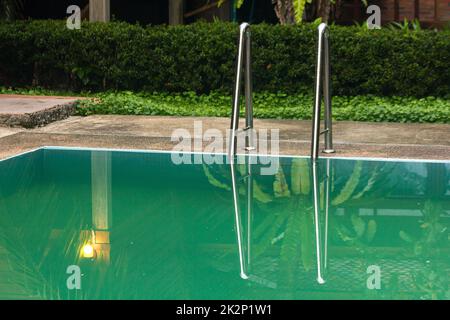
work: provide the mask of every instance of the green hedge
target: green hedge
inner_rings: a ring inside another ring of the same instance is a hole
[[[231,23],[200,23],[184,26],[167,27],[163,26],[144,27],[122,23],[83,23],[81,30],[68,30],[63,21],[20,21],[11,23],[0,23],[0,85],[21,87],[35,85],[54,89],[75,90],[102,90],[106,89],[175,92],[193,91],[203,93],[215,90],[230,92],[233,81],[238,26]],[[406,34],[401,31],[383,30],[365,30],[361,28],[332,26],[331,31],[332,59],[332,82],[334,95],[360,95],[364,94],[414,96],[444,96],[450,93],[450,32],[419,31]],[[254,91],[285,92],[289,93],[311,91],[313,84],[316,29],[314,25],[287,26],[255,25],[252,30],[253,40]]]

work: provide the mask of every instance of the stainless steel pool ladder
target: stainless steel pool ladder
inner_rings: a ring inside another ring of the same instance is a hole
[[[247,22],[240,25],[240,30],[238,44],[238,50],[235,83],[233,97],[233,102],[231,120],[231,130],[229,148],[229,156],[234,157],[237,152],[237,136],[239,125],[240,101],[240,95],[243,65],[245,69],[244,73],[245,107],[245,127],[242,131],[248,131],[245,143],[245,150],[250,151],[255,149],[253,145],[253,116],[252,91],[251,54],[251,39],[250,26]]]
[[[233,96],[233,102],[231,120],[231,127],[229,147],[228,153],[230,164],[232,183],[233,199],[235,218],[235,223],[239,253],[240,267],[240,276],[244,279],[249,279],[248,270],[250,251],[250,247],[248,242],[247,254],[247,258],[244,253],[241,218],[240,216],[239,195],[236,183],[236,175],[234,162],[237,151],[237,133],[239,125],[240,97],[241,82],[243,65],[245,60],[245,74],[244,78],[245,86],[245,125],[244,132],[249,130],[245,143],[245,151],[250,151],[254,149],[252,132],[253,128],[252,89],[251,60],[251,41],[250,26],[247,22],[240,25],[236,71],[235,86]],[[252,209],[253,187],[253,179],[251,169],[250,159],[248,159],[247,174],[245,177],[247,180],[247,223],[248,233],[247,240],[250,241],[250,232]]]
[[[325,218],[323,222],[324,229],[322,234],[322,222],[320,216],[320,188],[318,169],[319,164],[317,160],[319,156],[319,136],[325,134],[325,144],[324,153],[334,153],[332,135],[332,111],[330,81],[330,57],[329,34],[329,28],[325,23],[321,23],[318,28],[317,64],[316,67],[315,92],[312,127],[311,158],[313,186],[313,200],[315,227],[316,253],[317,265],[317,282],[322,285],[326,282],[324,274],[327,268],[328,254],[328,220],[330,204],[331,190],[331,167],[330,158],[325,161],[326,172],[325,177],[324,195],[325,199],[324,204],[325,214]],[[324,130],[320,132],[321,101],[323,97],[325,107],[324,114]]]
[[[332,112],[331,103],[330,80],[329,35],[329,31],[328,27],[325,23],[321,23],[318,28],[317,66],[316,67],[315,96],[313,115],[312,129],[311,156],[312,160],[318,159],[319,139],[321,134],[325,134],[325,146],[324,153],[334,153],[332,137]],[[321,101],[323,96],[325,106],[324,115],[324,131],[320,132]]]
[[[323,22],[319,27],[319,34],[316,79],[316,87],[313,120],[313,129],[311,153],[312,163],[313,192],[317,265],[317,280],[319,284],[325,283],[324,271],[327,267],[328,220],[329,208],[331,171],[329,158],[326,163],[325,199],[325,211],[324,232],[322,236],[321,227],[319,194],[320,186],[318,179],[318,163],[314,160],[318,160],[319,136],[325,133],[325,153],[333,153],[332,134],[331,109],[328,28]],[[228,156],[230,161],[235,217],[235,222],[239,254],[241,279],[251,279],[250,273],[251,243],[251,230],[253,190],[253,179],[250,158],[247,167],[247,173],[244,177],[247,181],[247,254],[244,253],[242,228],[236,175],[234,161],[236,154],[237,134],[239,123],[240,92],[243,63],[245,59],[245,100],[246,110],[245,114],[246,120],[244,131],[253,129],[251,61],[251,45],[250,24],[242,23],[240,28],[235,87],[233,97],[233,105],[231,121],[231,130]],[[320,118],[322,90],[325,104],[325,130],[320,133]],[[252,136],[248,135],[245,144],[245,151],[254,150]]]

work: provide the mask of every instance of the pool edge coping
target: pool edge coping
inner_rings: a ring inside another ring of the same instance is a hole
[[[110,148],[84,147],[54,146],[43,146],[1,159],[0,162],[41,150],[64,150],[71,151],[69,150],[88,151],[101,151],[120,152],[143,153],[160,153],[164,154],[181,153],[178,151],[147,149],[132,149]],[[401,158],[368,157],[351,157],[337,156],[329,157],[323,156],[318,159],[354,160],[394,162],[413,162],[436,163],[450,163],[450,159],[448,160],[431,159]],[[278,155],[264,154],[250,154],[250,156],[275,157],[284,158],[299,158],[301,159],[310,158],[309,156],[293,155],[288,155],[282,154]],[[189,154],[211,154],[211,153],[200,151],[190,151]],[[221,152],[217,152],[216,155],[226,156],[228,154]],[[246,154],[236,154],[242,156]]]
[[[81,147],[59,146],[53,146],[42,146],[1,159],[0,162],[6,161],[18,157],[41,150],[64,150],[71,151],[69,150],[77,151],[100,151],[119,152],[142,153],[160,153],[164,154],[181,153],[178,151],[147,149],[104,148],[96,147]],[[403,158],[368,157],[333,156],[331,157],[323,156],[318,159],[351,160],[381,161],[386,162],[411,162],[434,163],[450,163],[450,159],[448,160],[431,159]],[[288,158],[296,158],[301,159],[310,158],[310,156],[278,154],[280,155],[262,154],[248,154],[251,156],[271,157]],[[194,154],[213,154],[208,152],[198,151],[191,151],[187,153]],[[221,152],[217,152],[216,155],[226,156],[228,154]],[[236,154],[239,156],[243,156],[247,154]]]

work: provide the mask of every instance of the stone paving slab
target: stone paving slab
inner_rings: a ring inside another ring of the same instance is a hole
[[[10,135],[14,134],[21,131],[22,130],[18,128],[0,127],[0,138]]]
[[[90,148],[134,149],[147,150],[172,150],[176,143],[165,137],[144,137],[95,135],[34,133],[26,132],[22,132],[0,139],[0,159],[40,147],[45,146],[81,147]],[[353,144],[335,143],[336,153],[329,155],[321,154],[321,157],[359,157],[382,158],[417,159],[450,160],[450,147],[446,146],[424,146],[402,145],[385,145]],[[310,152],[310,143],[298,141],[280,141],[280,154],[285,155],[290,155],[309,156]],[[191,151],[203,151],[194,146]]]
[[[194,124],[201,124],[200,135],[209,129],[218,129],[224,135],[231,122],[228,118],[143,116],[97,115],[86,117],[70,117],[64,120],[51,123],[47,126],[33,129],[0,128],[0,159],[5,157],[43,146],[61,146],[130,149],[140,149],[171,150],[176,143],[171,141],[172,132],[177,129],[185,129],[194,137]],[[333,123],[335,148],[337,153],[328,156],[370,157],[393,158],[450,160],[450,124],[420,124],[374,123],[343,121]],[[255,129],[279,129],[280,154],[289,155],[303,155],[307,157],[310,153],[311,121],[255,119]],[[203,151],[194,148],[193,151]],[[225,150],[225,141],[222,142]]]
[[[175,129],[186,129],[194,136],[194,122],[201,123],[200,135],[209,129],[219,129],[224,135],[226,130],[230,125],[230,120],[226,118],[210,117],[179,117],[157,116],[96,115],[87,117],[72,117],[35,130],[36,132],[65,134],[70,133],[93,135],[147,136],[152,137],[170,137]],[[349,143],[419,145],[439,145],[450,146],[450,124],[413,124],[340,121],[333,124],[334,138],[335,143]],[[254,119],[254,129],[279,129],[279,136],[280,140],[297,141],[311,141],[311,120],[288,120]]]
[[[78,98],[68,97],[53,97],[35,96],[13,95],[0,95],[0,126],[19,127],[31,128],[45,125],[51,122],[64,119],[73,114],[74,110],[74,105]]]

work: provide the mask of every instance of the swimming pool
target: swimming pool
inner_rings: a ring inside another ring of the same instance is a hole
[[[46,147],[0,162],[0,298],[77,299],[450,299],[450,162],[435,162],[364,159],[319,159],[315,172],[308,157],[280,157],[278,169],[274,175],[261,175],[260,164],[253,164],[251,179],[245,171],[248,166],[236,164],[235,171],[239,210],[235,210],[229,164],[174,164],[168,152],[71,149]],[[80,281],[72,277],[77,275],[74,270],[80,270]],[[317,192],[317,208],[313,193]]]

